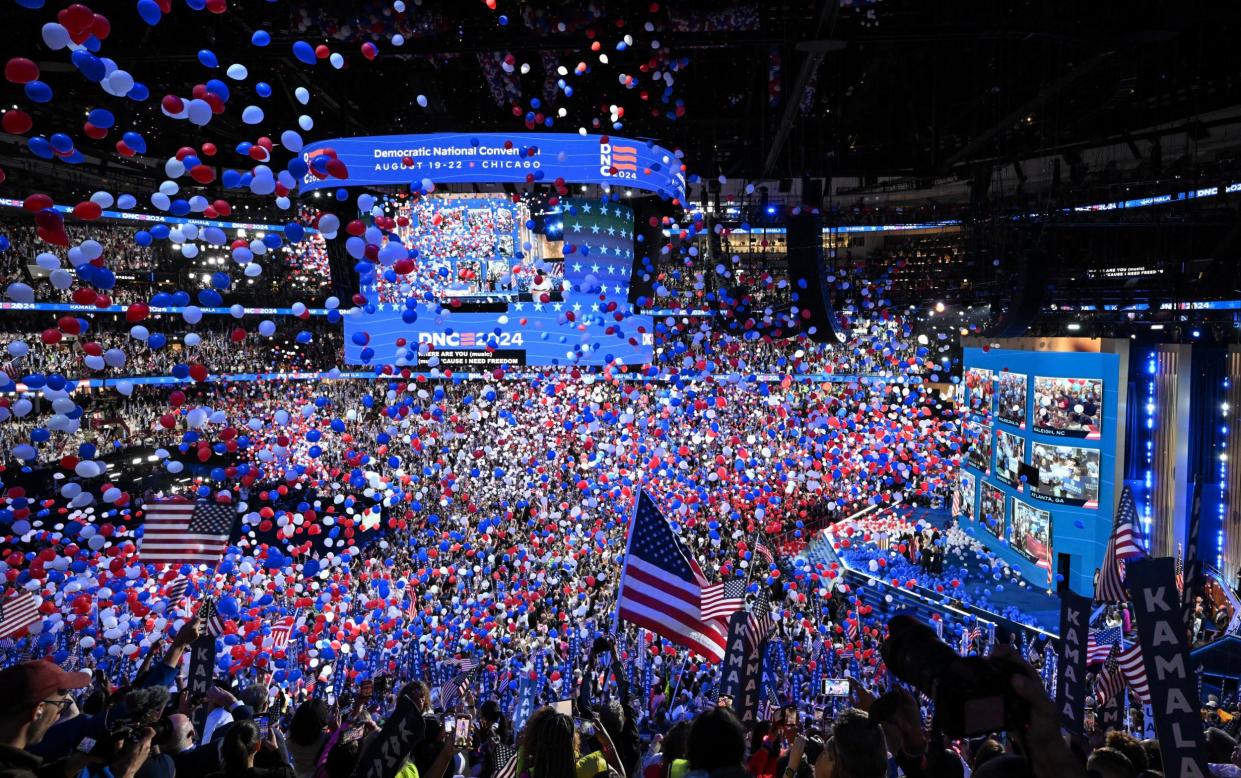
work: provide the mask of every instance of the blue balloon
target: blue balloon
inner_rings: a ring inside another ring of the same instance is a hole
[[[96,83],[100,82],[108,74],[107,67],[102,60],[84,49],[78,49],[71,54],[71,63],[89,80]]]
[[[270,44],[271,40],[271,37],[269,33],[263,30],[258,30],[253,33],[251,40],[252,45],[259,47],[264,47]]]
[[[52,99],[53,93],[51,87],[43,81],[37,80],[28,82],[24,86],[24,91],[28,99],[36,103],[47,103]]]
[[[53,149],[63,154],[69,153],[74,148],[73,140],[67,135],[63,133],[55,133],[50,138],[50,143]]]
[[[145,153],[147,149],[145,139],[138,133],[134,131],[129,131],[123,134],[122,139],[127,146],[138,153]]]
[[[204,85],[207,92],[215,95],[225,102],[229,100],[231,94],[227,83],[219,79],[210,79]]]
[[[255,90],[258,96],[265,98],[270,97],[272,90],[270,85],[265,82],[257,82],[255,85]]]
[[[34,136],[29,139],[27,143],[29,150],[35,155],[44,159],[52,159],[55,155],[50,143],[47,139],[40,136]]]
[[[132,100],[140,102],[147,100],[150,96],[150,90],[145,84],[139,83],[135,83],[131,90],[127,93],[126,97]]]
[[[90,111],[88,115],[88,121],[93,125],[102,129],[109,129],[115,125],[115,117],[108,109],[97,108]]]
[[[317,61],[314,48],[309,43],[299,40],[293,43],[292,48],[292,52],[297,59],[305,64],[311,65],[315,65]]]
[[[219,64],[216,56],[211,50],[203,49],[198,52],[197,57],[200,63],[204,66],[210,68],[217,68]]]
[[[153,0],[139,0],[137,4],[137,9],[140,16],[147,25],[154,26],[160,22],[162,16],[162,12],[158,4]]]

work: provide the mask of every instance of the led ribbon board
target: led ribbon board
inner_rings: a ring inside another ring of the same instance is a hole
[[[355,186],[385,186],[417,183],[426,178],[437,184],[466,183],[501,183],[521,184],[562,180],[569,183],[606,185],[650,191],[667,198],[684,199],[686,182],[681,163],[673,152],[648,142],[612,136],[541,133],[438,133],[434,134],[374,136],[334,139],[310,143],[302,150],[303,160],[314,170],[315,158],[333,153],[348,169],[347,178],[319,177],[312,172],[303,177],[298,191],[303,194],[319,189]]]

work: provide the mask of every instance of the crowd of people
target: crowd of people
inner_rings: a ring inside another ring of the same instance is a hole
[[[195,363],[209,365],[212,375],[290,372],[324,372],[339,366],[344,341],[340,326],[329,325],[321,315],[299,320],[280,318],[280,325],[269,319],[270,331],[255,315],[239,319],[223,316],[205,317],[191,329],[175,314],[156,314],[137,326],[120,314],[88,314],[83,329],[76,318],[52,330],[34,329],[47,318],[13,313],[3,319],[0,337],[6,350],[0,370],[15,381],[32,374],[57,374],[69,379],[171,376],[174,366]]]
[[[178,651],[205,627],[193,618],[198,601],[212,595],[223,619],[216,676],[233,696],[276,708],[257,739],[245,728],[245,748],[230,746],[195,722],[196,705],[179,697],[170,708],[168,694],[158,708],[188,716],[175,722],[205,735],[166,746],[176,766],[176,751],[207,746],[216,759],[266,741],[258,751],[274,768],[287,760],[296,772],[290,734],[269,734],[273,719],[292,726],[302,705],[342,710],[341,724],[319,724],[320,750],[299,764],[314,775],[319,757],[345,761],[348,773],[365,750],[366,736],[347,732],[389,712],[393,693],[409,683],[426,683],[434,690],[418,705],[444,707],[445,686],[464,658],[478,663],[470,681],[470,702],[485,705],[492,722],[516,717],[530,736],[550,713],[530,714],[530,708],[575,696],[597,675],[588,670],[596,640],[610,635],[629,687],[634,730],[652,738],[712,713],[719,693],[718,668],[647,631],[610,628],[633,491],[640,485],[657,495],[688,550],[712,579],[744,578],[753,591],[775,596],[780,627],[769,652],[771,704],[814,714],[818,678],[853,677],[875,693],[889,684],[878,649],[883,637],[883,608],[866,606],[846,581],[844,570],[797,555],[812,515],[828,524],[869,505],[939,500],[942,476],[958,457],[960,434],[945,414],[915,389],[899,386],[765,381],[737,385],[573,380],[552,372],[535,379],[440,382],[428,378],[193,385],[170,403],[168,392],[139,386],[113,416],[125,425],[108,424],[122,459],[136,446],[157,447],[158,468],[192,478],[190,493],[236,505],[239,525],[221,563],[214,568],[143,565],[140,549],[143,507],[178,487],[160,478],[144,478],[129,500],[63,504],[55,500],[32,511],[27,494],[11,486],[2,520],[15,551],[0,563],[9,580],[45,603],[40,624],[4,649],[9,659],[44,656],[95,672],[93,694],[126,705],[144,661],[180,692]],[[917,553],[854,538],[843,557],[859,570],[883,557],[891,575],[950,587],[961,536],[948,532],[919,539]],[[436,740],[435,754],[472,752],[475,766],[487,728],[475,728],[468,748]],[[236,700],[214,692],[196,714],[237,706]],[[295,627],[284,647],[275,647],[271,626],[287,620]],[[355,739],[363,744],[334,758],[322,743]],[[107,416],[105,396],[81,400],[87,415]],[[758,566],[754,538],[777,550],[775,560]],[[54,471],[66,464],[43,453],[27,464]],[[947,640],[966,634],[968,623],[946,619]],[[242,770],[242,761],[202,763],[203,770]],[[349,693],[367,680],[386,691],[368,696]],[[16,451],[30,429],[20,429],[5,450]],[[187,582],[182,598],[168,592],[182,578]],[[795,735],[781,738],[781,755],[797,741]],[[61,745],[85,730],[67,729]]]

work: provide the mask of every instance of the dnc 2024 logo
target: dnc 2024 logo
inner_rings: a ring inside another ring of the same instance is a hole
[[[617,178],[635,180],[637,179],[637,148],[633,146],[621,146],[603,142],[600,146],[600,171],[601,175]]]

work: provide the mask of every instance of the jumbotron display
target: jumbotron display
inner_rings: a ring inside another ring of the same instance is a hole
[[[410,256],[388,267],[376,266],[359,276],[360,292],[370,303],[359,313],[346,318],[346,359],[348,363],[462,370],[547,365],[641,364],[649,361],[653,339],[650,317],[634,315],[627,301],[634,254],[633,210],[617,202],[570,198],[542,205],[499,195],[448,194],[390,199],[385,205]]]

